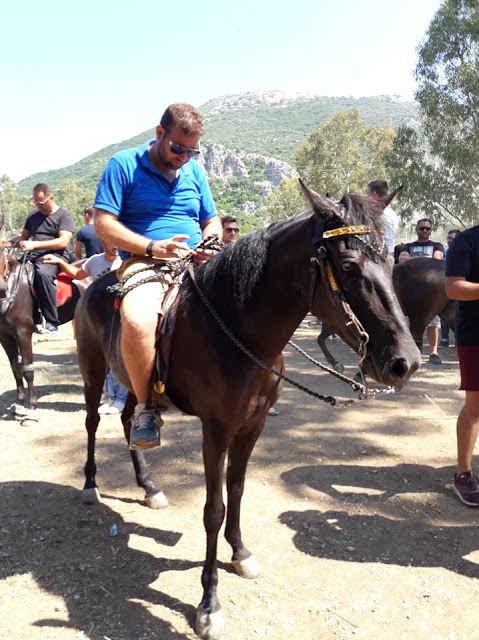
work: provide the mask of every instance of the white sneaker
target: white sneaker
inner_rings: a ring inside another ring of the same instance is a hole
[[[124,410],[125,402],[115,399],[111,404],[109,413],[120,413]]]
[[[101,405],[98,409],[98,414],[102,415],[103,414],[108,414],[110,411],[110,407],[111,405],[109,401]]]

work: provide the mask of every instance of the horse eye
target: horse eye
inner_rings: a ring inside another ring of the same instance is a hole
[[[349,271],[355,268],[355,262],[351,260],[344,260],[341,265],[343,270],[345,271]]]

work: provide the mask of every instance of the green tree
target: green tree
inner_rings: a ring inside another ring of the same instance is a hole
[[[312,132],[307,141],[301,145],[296,157],[296,167],[300,175],[309,186],[319,192],[327,192],[339,199],[344,192],[352,191],[360,193],[364,192],[368,183],[373,179],[386,179],[386,170],[383,160],[384,155],[391,147],[395,134],[391,126],[365,125],[361,120],[359,110],[356,108],[338,112]]]
[[[307,202],[301,190],[298,179],[294,178],[292,179],[283,179],[278,186],[267,199],[265,203],[264,212],[268,219],[272,221],[282,219],[287,216],[291,216],[308,208]]]
[[[386,161],[389,170],[396,180],[406,185],[401,201],[408,206],[425,213],[443,224],[469,226],[479,221],[478,201],[479,193],[479,0],[446,0],[435,15],[422,42],[418,48],[419,60],[415,73],[418,84],[416,97],[420,105],[421,130],[404,127],[400,129],[392,150]]]
[[[95,194],[94,190],[90,189],[86,190],[81,187],[71,179],[63,179],[55,193],[55,201],[63,207],[70,211],[74,218],[76,230],[84,224],[83,213],[83,208],[92,206],[94,200]]]
[[[19,196],[16,190],[17,184],[6,175],[0,177],[0,216],[3,220],[3,234],[5,238],[9,239],[20,233],[23,228],[28,213],[33,207],[30,196]]]

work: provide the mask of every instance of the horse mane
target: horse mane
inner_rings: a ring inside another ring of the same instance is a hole
[[[264,268],[268,251],[270,231],[269,227],[248,233],[234,242],[229,244],[196,272],[199,286],[205,291],[213,291],[216,298],[224,300],[229,300],[242,307],[251,296]]]
[[[263,271],[267,257],[270,239],[273,233],[280,232],[291,225],[293,221],[300,221],[312,216],[312,211],[308,210],[272,223],[268,227],[250,232],[231,243],[196,271],[196,279],[202,290],[211,294],[229,308],[243,308],[252,295]],[[373,235],[379,239],[379,217],[383,210],[383,206],[375,201],[355,194],[346,194],[339,203],[341,210],[340,216],[331,224],[331,228],[353,224],[368,225],[373,228]],[[349,246],[367,253],[367,248],[359,238],[359,246]],[[347,238],[347,243],[355,244],[356,237],[352,236]],[[368,257],[374,260],[377,256],[368,253]]]

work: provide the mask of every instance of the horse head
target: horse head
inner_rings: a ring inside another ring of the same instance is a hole
[[[380,222],[380,215],[399,190],[378,201],[353,194],[345,194],[340,202],[335,203],[313,191],[301,182],[303,190],[313,209],[316,221],[316,229],[313,243],[311,300],[309,305],[312,312],[332,327],[337,334],[360,355],[360,361],[368,375],[385,384],[394,385],[403,384],[420,365],[420,354],[410,333],[407,321],[395,295],[392,280],[392,260],[387,251]]]

